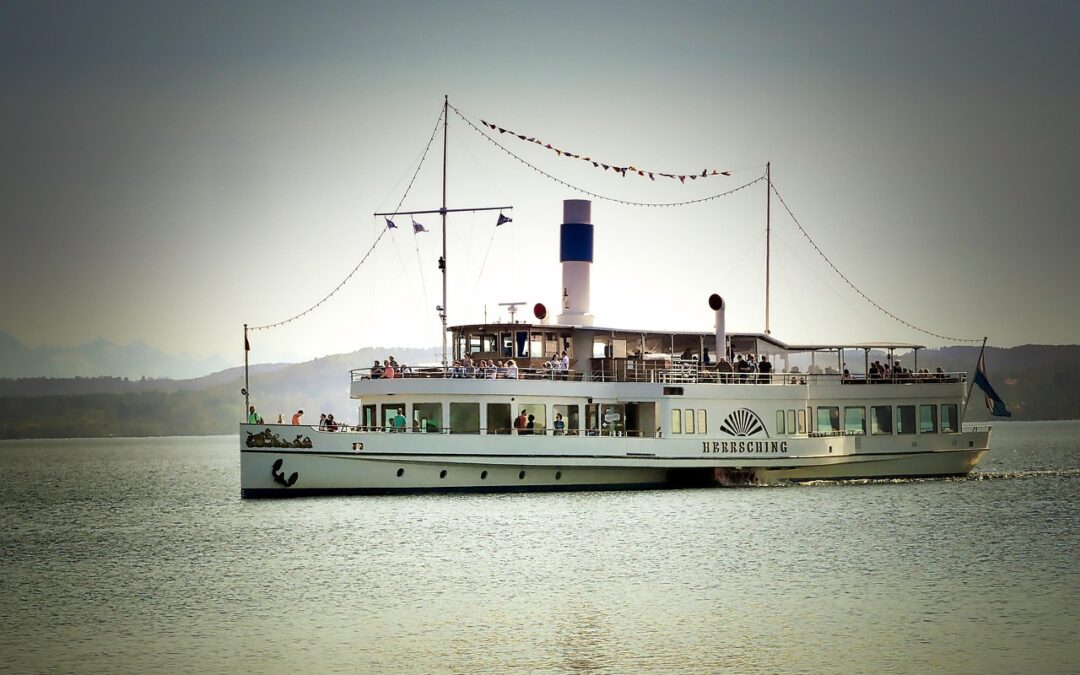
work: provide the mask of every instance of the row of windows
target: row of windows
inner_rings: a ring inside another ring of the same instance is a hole
[[[697,409],[695,414],[695,409],[673,409],[671,412],[671,434],[707,434],[707,414],[705,409]]]
[[[870,406],[870,435],[904,435],[917,434],[955,433],[960,431],[957,404],[920,404],[922,405]],[[816,408],[815,429],[816,433],[838,433],[842,430],[847,433],[867,435],[866,407],[861,406],[844,406],[843,411],[843,424],[841,428],[840,406],[820,406]],[[806,434],[807,416],[815,414],[813,407],[805,410],[776,410],[776,434]]]
[[[608,404],[547,404],[540,402],[511,404],[507,403],[487,403],[469,402],[450,402],[445,406],[440,402],[413,402],[409,404],[403,403],[366,404],[361,407],[361,427],[367,429],[432,433],[473,434],[483,433],[492,434],[529,434],[574,435],[584,432],[593,435],[642,435],[642,429],[651,428],[652,413],[642,409],[646,406],[652,411],[653,404],[616,403]]]

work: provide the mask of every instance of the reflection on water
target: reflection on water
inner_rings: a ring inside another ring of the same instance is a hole
[[[3,573],[0,577],[0,670],[75,672],[508,672],[1067,672],[1076,668],[1080,589],[1076,523],[1080,520],[1080,423],[1009,423],[994,428],[993,448],[975,474],[965,479],[831,482],[737,489],[595,493],[365,497],[242,502],[238,498],[238,462],[234,438],[0,442]]]

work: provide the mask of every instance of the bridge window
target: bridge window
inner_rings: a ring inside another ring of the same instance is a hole
[[[892,409],[890,406],[873,406],[871,409],[871,433],[874,435],[891,435],[893,432]]]
[[[690,434],[695,433],[695,415],[693,409],[686,409],[684,414],[685,424],[685,433]]]
[[[955,433],[959,431],[958,416],[958,406],[955,404],[941,404],[941,427],[942,433]]]
[[[897,406],[897,433],[903,435],[916,434],[916,413],[914,405],[906,405],[904,406]]]
[[[449,407],[450,419],[450,433],[457,434],[475,434],[479,433],[480,425],[480,412],[479,403],[465,403],[451,402]]]
[[[865,407],[845,407],[845,431],[851,433],[866,435]]]
[[[703,409],[697,409],[697,416],[696,425],[698,434],[707,434],[707,422],[706,411]]]
[[[785,434],[785,410],[776,410],[776,434]]]
[[[787,410],[787,433],[792,434],[796,433],[796,429],[795,410]]]
[[[839,407],[835,406],[822,406],[817,408],[817,432],[839,432],[840,428]]]
[[[671,412],[671,434],[682,434],[682,411],[678,409],[673,409]]]
[[[937,433],[938,420],[937,415],[937,406],[931,405],[919,405],[920,429],[920,433],[925,434],[932,434]]]
[[[806,411],[803,409],[799,409],[797,412],[798,419],[797,420],[797,433],[801,435],[806,433],[806,426],[807,422],[806,415]]]

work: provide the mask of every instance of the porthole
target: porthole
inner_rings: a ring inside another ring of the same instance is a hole
[[[481,474],[481,480],[483,480],[487,478],[488,473],[485,469]]]
[[[447,470],[443,469],[440,473],[439,475],[441,479],[446,477],[447,473]]]
[[[524,479],[526,474],[527,473],[523,470],[519,472],[519,479]]]
[[[560,480],[561,478],[561,471],[557,471],[555,474],[555,480]]]
[[[405,473],[405,469],[403,468],[399,468],[396,475],[401,478],[404,474]]]

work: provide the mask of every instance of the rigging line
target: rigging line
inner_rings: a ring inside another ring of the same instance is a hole
[[[776,188],[775,182],[771,182],[771,189],[802,234],[821,257],[844,282],[865,300],[880,311],[903,325],[918,332],[948,341],[968,343],[980,343],[982,339],[959,338],[935,333],[916,326],[892,313],[876,302],[860,289],[838,269],[834,263],[827,257],[803,227]]]
[[[249,327],[251,331],[275,328],[300,318],[313,311],[332,297],[351,279],[371,254],[389,230],[389,228],[384,226],[381,232],[372,245],[353,269],[334,289],[311,307],[288,319],[271,324]],[[425,148],[415,171],[404,193],[395,210],[399,210],[414,183],[417,176],[438,131],[439,124],[442,120],[443,114],[441,109],[432,134]]]
[[[356,272],[360,268],[375,249],[390,230],[388,227],[383,227],[375,241],[352,270],[334,289],[325,295],[322,300],[315,302],[312,306],[289,319],[275,323],[267,324],[263,326],[251,326],[247,330],[264,330],[281,326],[298,319],[302,316],[310,313],[319,307],[322,303],[331,298],[341,289],[341,287],[346,285]],[[420,163],[416,165],[416,170],[413,174],[413,178],[410,179],[400,202],[397,202],[397,206],[394,211],[399,210],[407,197],[409,191],[416,182],[416,178],[420,171],[420,167],[423,166],[423,160],[428,157],[428,153],[438,131],[438,123],[443,122],[443,113],[441,108],[438,114],[438,118],[435,122],[435,128],[431,133],[431,138],[429,138],[427,147],[424,147],[423,152],[420,157]]]
[[[454,106],[449,104],[450,109],[454,111],[461,119],[484,138],[507,154],[538,173],[561,185],[594,198],[626,205],[648,207],[673,207],[691,205],[710,201],[729,196],[766,179],[763,175],[754,180],[725,192],[697,199],[674,202],[657,202],[653,203],[625,200],[598,194],[571,184],[537,167],[511,151],[484,132]]]

